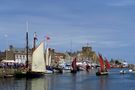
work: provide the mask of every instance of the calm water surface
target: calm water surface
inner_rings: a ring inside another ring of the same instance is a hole
[[[84,72],[80,72],[75,75],[69,73],[61,74],[45,75],[45,77],[33,79],[28,79],[28,80],[25,78],[20,79],[10,78],[4,79],[0,79],[0,90],[135,90],[135,73],[128,73],[123,75],[119,74],[120,69],[113,69],[109,72],[111,73],[107,76],[97,76],[96,77],[95,72],[92,71],[88,73]]]

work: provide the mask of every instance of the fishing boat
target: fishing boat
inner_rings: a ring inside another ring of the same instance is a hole
[[[100,67],[98,71],[96,73],[97,76],[104,75],[108,75],[108,71],[106,70],[110,69],[110,65],[107,59],[106,60],[106,67],[103,60],[102,55],[99,54],[99,57]]]

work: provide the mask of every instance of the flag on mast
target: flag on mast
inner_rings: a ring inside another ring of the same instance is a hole
[[[34,40],[38,40],[37,35],[36,31],[35,33],[34,31]]]
[[[47,34],[45,37],[45,38],[47,41],[51,39],[50,38]]]

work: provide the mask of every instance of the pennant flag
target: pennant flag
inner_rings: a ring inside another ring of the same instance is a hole
[[[50,40],[50,37],[46,35],[46,37],[45,35],[46,40]]]

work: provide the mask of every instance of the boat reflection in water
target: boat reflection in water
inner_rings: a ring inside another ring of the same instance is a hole
[[[24,78],[20,79],[10,78],[5,79],[4,77],[4,79],[0,78],[0,90],[48,90],[48,81],[44,76],[43,78],[39,78],[29,79]]]
[[[24,78],[19,79],[11,78],[0,78],[0,90],[135,90],[135,84],[134,86],[135,80],[135,75],[134,73],[120,74],[119,74],[119,70],[121,69],[113,69],[110,73],[109,75],[102,75],[97,77],[94,72],[92,73],[82,72],[78,72],[75,74],[68,73],[60,74],[48,74],[41,78],[28,79]],[[112,72],[117,71],[118,73],[114,73]],[[131,87],[128,87],[129,86]]]
[[[48,84],[46,78],[36,78],[32,79],[27,79],[26,82],[26,89],[24,90],[48,90]]]
[[[108,81],[108,76],[102,76],[100,77],[99,78],[99,83],[100,81],[99,85],[99,89],[102,90],[107,90],[108,89],[109,90],[107,86],[109,85],[107,85]]]

